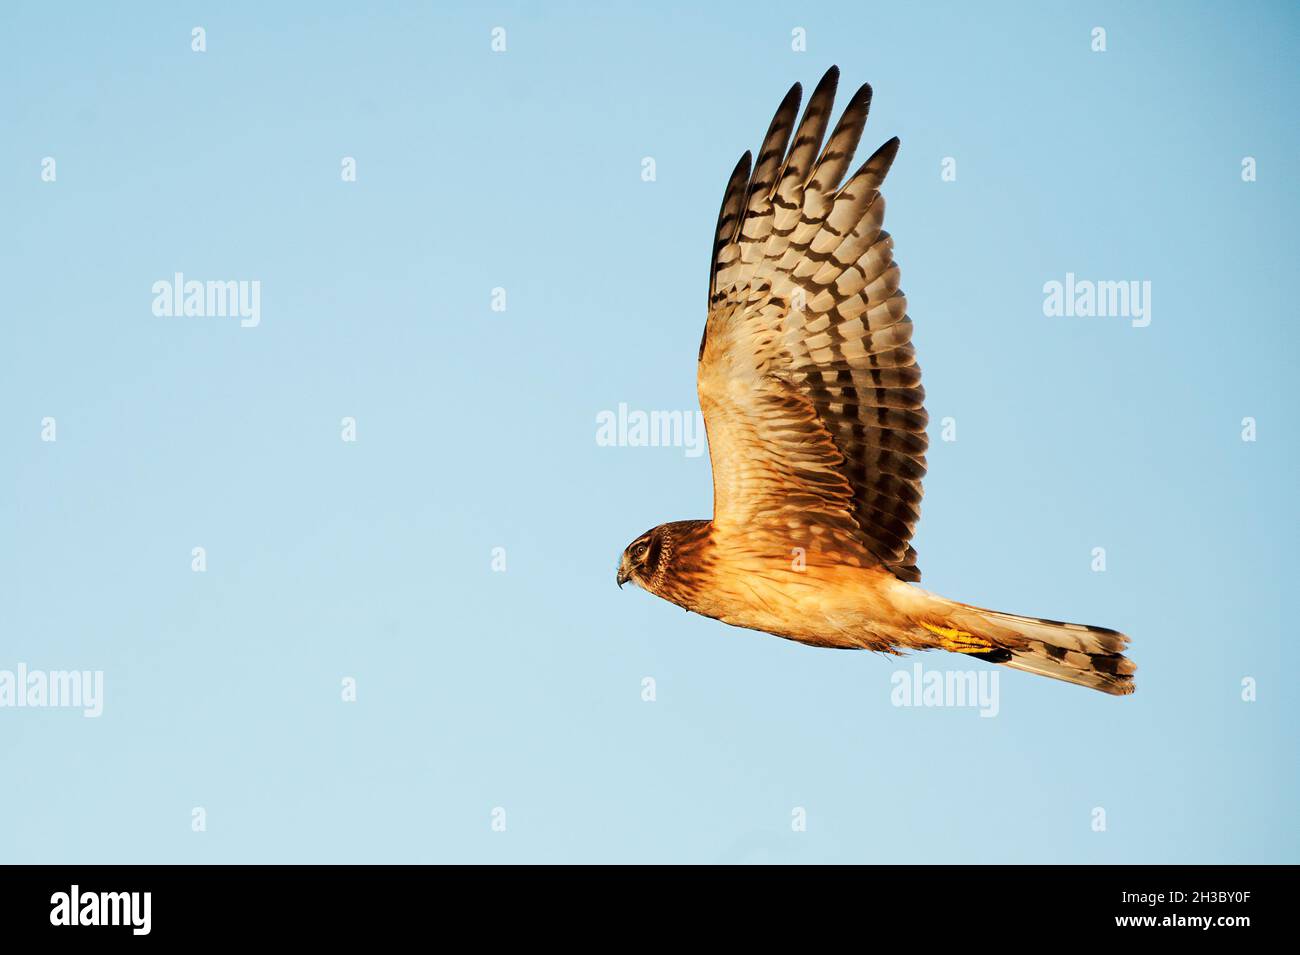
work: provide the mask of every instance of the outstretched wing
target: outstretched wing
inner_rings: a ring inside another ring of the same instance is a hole
[[[866,122],[872,91],[866,84],[855,93],[823,150],[839,73],[834,66],[817,86],[795,131],[802,88],[796,83],[779,106],[751,172],[748,152],[734,170],[723,198],[713,250],[708,317],[699,355],[698,388],[709,437],[713,475],[715,527],[776,528],[802,539],[852,537],[902,580],[920,579],[910,541],[919,513],[925,464],[927,414],[890,235],[882,230],[885,201],[878,191],[900,144],[892,138],[841,184]]]

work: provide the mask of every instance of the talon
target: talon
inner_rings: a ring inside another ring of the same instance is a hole
[[[957,628],[937,625],[924,621],[918,621],[921,626],[941,638],[940,647],[951,652],[964,653],[983,653],[995,648],[993,642],[987,639]]]

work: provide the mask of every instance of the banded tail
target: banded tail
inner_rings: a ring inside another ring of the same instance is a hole
[[[1129,642],[1128,636],[1113,630],[1084,625],[1016,615],[945,601],[947,605],[941,620],[919,620],[922,627],[939,638],[937,644],[941,648],[1115,695],[1134,693],[1133,675],[1137,666],[1122,653]]]

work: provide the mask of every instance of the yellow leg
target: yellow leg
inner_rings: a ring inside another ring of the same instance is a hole
[[[995,644],[990,640],[956,628],[937,625],[924,621],[917,621],[922,627],[941,638],[940,647],[951,652],[964,653],[983,653],[995,648]]]

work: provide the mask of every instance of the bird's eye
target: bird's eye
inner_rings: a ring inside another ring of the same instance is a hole
[[[638,543],[633,550],[633,557],[638,560],[644,557],[647,551],[647,543]]]

